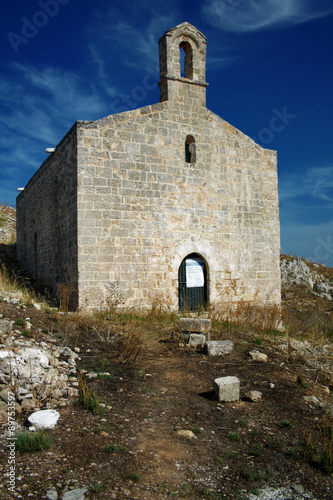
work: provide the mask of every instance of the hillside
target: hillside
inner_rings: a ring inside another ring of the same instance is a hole
[[[232,341],[231,353],[223,356],[209,356],[202,346],[190,347],[184,344],[178,328],[178,317],[165,311],[162,304],[155,305],[149,313],[122,312],[113,307],[104,314],[90,316],[57,311],[19,286],[3,270],[0,285],[0,351],[2,358],[0,369],[0,415],[2,420],[0,469],[3,476],[0,488],[0,498],[119,499],[157,500],[166,498],[181,499],[332,499],[333,445],[333,337],[332,298],[333,269],[289,256],[281,256],[283,329],[275,330],[277,311],[270,309],[258,310],[242,304],[233,315],[229,308],[216,308],[207,314],[212,318],[212,340]],[[15,496],[8,489],[8,419],[5,398],[12,377],[17,398],[16,433],[26,429],[27,417],[37,408],[53,408],[61,414],[57,425],[45,433],[54,440],[51,448],[33,453],[16,451],[16,473]],[[213,390],[213,380],[226,376],[236,376],[240,381],[240,400],[228,403],[218,401]],[[14,265],[11,246],[0,245],[2,260]],[[34,349],[34,356],[24,362],[25,349]],[[14,364],[6,365],[6,352],[16,358]],[[78,369],[82,372],[86,385],[79,376]]]

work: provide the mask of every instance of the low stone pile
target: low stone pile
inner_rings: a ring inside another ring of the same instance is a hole
[[[294,339],[287,343],[283,343],[279,344],[280,349],[288,353],[290,357],[296,361],[299,360],[311,370],[313,370],[319,373],[323,373],[327,379],[333,380],[333,367],[332,363],[333,357],[333,351],[331,345],[327,344],[322,346],[320,345],[316,346],[307,341],[301,341]]]
[[[287,289],[295,285],[304,286],[310,290],[316,295],[325,298],[329,300],[333,300],[333,286],[332,282],[327,281],[321,273],[311,270],[304,260],[300,258],[296,258],[292,260],[282,259],[281,262],[281,282]]]
[[[0,412],[5,412],[5,415],[1,413],[2,420],[7,418],[8,392],[16,393],[16,412],[30,411],[42,408],[50,408],[56,405],[65,407],[73,396],[78,396],[78,382],[76,376],[76,359],[79,355],[66,346],[62,347],[56,346],[49,342],[38,342],[33,339],[27,338],[13,331],[13,322],[0,317]]]
[[[6,206],[0,206],[0,243],[6,243],[15,241],[16,231],[16,211],[12,207]]]

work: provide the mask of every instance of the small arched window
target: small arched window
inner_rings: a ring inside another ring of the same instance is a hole
[[[179,46],[180,52],[180,76],[183,77],[190,79],[193,79],[193,54],[191,45],[187,42],[181,42]]]
[[[194,137],[192,135],[188,135],[186,138],[185,143],[185,161],[188,163],[195,163],[196,161],[196,146]]]

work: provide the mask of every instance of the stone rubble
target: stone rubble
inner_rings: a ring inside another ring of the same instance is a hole
[[[247,500],[306,500],[304,499],[313,500],[317,500],[315,496],[310,492],[305,492],[303,487],[300,485],[295,485],[291,487],[287,487],[275,488],[269,487],[262,489],[255,493],[250,493],[247,498]]]
[[[317,346],[312,345],[309,341],[299,341],[294,339],[287,343],[279,344],[280,349],[291,354],[292,358],[302,360],[308,368],[320,372],[326,373],[327,377],[333,377],[332,362],[332,349],[331,345]]]
[[[310,268],[303,259],[298,257],[292,260],[287,260],[286,258],[282,258],[280,263],[281,273],[281,281],[287,290],[294,285],[299,285],[304,286],[312,291],[316,295],[325,298],[329,300],[333,300],[333,283],[327,281],[322,274],[310,269]]]
[[[38,342],[34,339],[25,337],[13,330],[13,322],[0,317],[0,409],[1,415],[0,420],[4,420],[7,409],[8,390],[16,393],[16,408],[17,412],[37,410],[43,407],[49,408],[56,404],[60,406],[66,406],[71,398],[78,396],[78,384],[76,376],[76,359],[79,355],[68,347],[58,347],[49,342]]]

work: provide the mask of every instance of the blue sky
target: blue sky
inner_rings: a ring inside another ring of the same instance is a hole
[[[132,109],[159,101],[158,39],[168,29],[187,20],[204,33],[208,40],[207,59],[207,107],[265,147],[278,151],[278,162],[282,251],[333,266],[333,0],[216,0],[188,1],[158,0],[125,1],[85,0],[1,0],[0,5],[1,42],[0,47],[0,201],[14,206],[18,187],[24,186],[46,157],[45,149],[56,145],[76,120],[95,120],[116,112]]]

